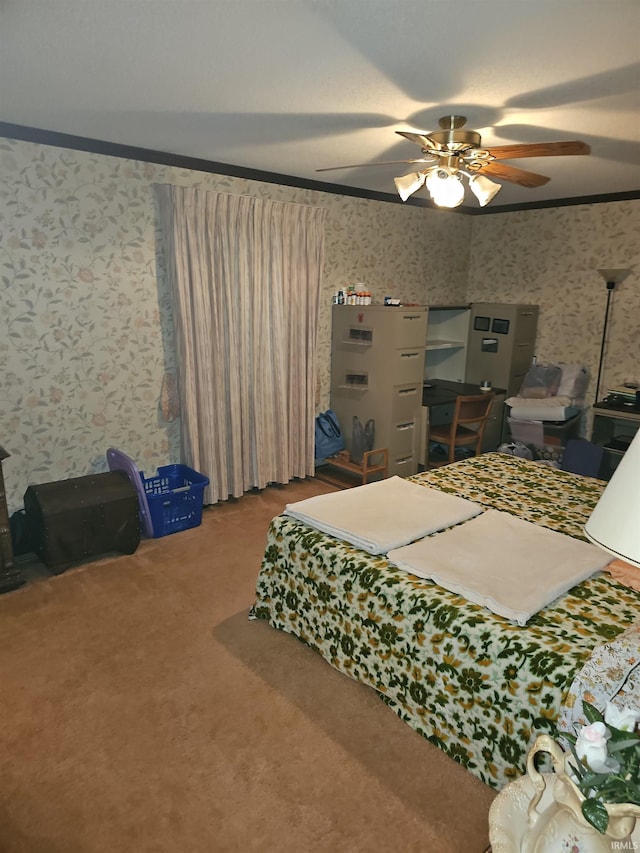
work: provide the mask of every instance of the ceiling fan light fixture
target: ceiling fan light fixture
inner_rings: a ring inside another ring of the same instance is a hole
[[[502,185],[495,182],[484,176],[476,173],[469,178],[469,187],[476,197],[481,207],[485,206],[492,200],[502,187]]]
[[[399,195],[404,202],[414,193],[424,185],[426,177],[424,173],[414,172],[394,178],[394,182]]]
[[[443,168],[436,168],[431,171],[426,179],[426,185],[433,201],[439,207],[455,208],[462,204],[464,197],[464,187],[459,175],[451,173]]]
[[[414,168],[422,170],[395,178],[396,188],[403,202],[425,184],[433,202],[439,207],[454,208],[463,203],[466,189],[461,179],[465,176],[481,207],[487,206],[503,186],[489,179],[486,175],[531,189],[542,187],[550,181],[549,177],[501,162],[512,159],[590,154],[590,146],[578,140],[541,143],[511,144],[483,147],[480,132],[465,129],[466,116],[450,115],[439,118],[440,131],[428,132],[396,130],[395,133],[420,146],[421,156],[408,159],[317,169],[319,172],[395,164],[422,164]]]

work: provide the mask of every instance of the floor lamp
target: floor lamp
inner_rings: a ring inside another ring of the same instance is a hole
[[[620,462],[585,526],[584,531],[588,538],[597,545],[624,561],[640,569],[640,526],[638,522],[640,515],[640,479],[637,474],[640,467],[640,431],[638,431]]]
[[[599,391],[605,350],[611,300],[611,296],[617,285],[621,283],[631,272],[631,270],[625,269],[599,269],[598,271],[603,277],[606,283],[607,293],[607,297],[603,329],[595,394],[595,403],[599,402]]]

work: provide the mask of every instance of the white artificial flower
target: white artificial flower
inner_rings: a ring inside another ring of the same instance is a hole
[[[625,707],[619,708],[611,702],[607,702],[606,710],[604,715],[606,723],[615,728],[624,731],[634,731],[636,725],[640,720],[640,711]]]
[[[587,726],[583,727],[578,735],[575,746],[578,757],[585,760],[589,768],[596,773],[606,773],[618,771],[620,765],[617,760],[609,756],[607,748],[607,742],[611,734],[603,722],[595,722]]]

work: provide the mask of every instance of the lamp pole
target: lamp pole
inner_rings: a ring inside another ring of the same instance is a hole
[[[601,269],[597,271],[603,276],[606,283],[607,293],[607,297],[602,337],[600,351],[597,380],[595,391],[595,403],[599,403],[599,391],[605,351],[611,299],[612,293],[615,289],[632,271],[628,269]]]
[[[595,391],[595,398],[594,402],[596,405],[599,401],[599,393],[602,370],[603,365],[609,316],[611,297],[612,292],[615,290],[616,285],[615,281],[606,281],[607,292],[607,296],[600,352],[597,379]]]

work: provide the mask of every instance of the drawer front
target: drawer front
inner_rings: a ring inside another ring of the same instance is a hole
[[[408,309],[389,309],[394,311],[393,324],[393,331],[392,338],[394,347],[398,348],[421,347],[424,349],[426,343],[427,321],[427,312],[424,310],[406,308]]]
[[[405,348],[425,345],[427,324],[427,310],[423,308],[385,307],[379,305],[373,306],[334,306],[332,314],[332,337],[334,346],[343,343],[351,345],[374,346],[390,346],[396,348]]]
[[[418,384],[408,384],[400,386],[395,386],[392,391],[391,410],[391,416],[394,423],[413,418],[421,407],[422,397],[422,381]]]
[[[424,370],[424,362],[425,352],[424,348],[395,350],[391,358],[393,381],[398,383],[421,382],[423,378]]]
[[[429,417],[429,422],[430,426],[439,426],[452,423],[455,409],[455,403],[452,402],[447,404],[435,405],[430,408]]]
[[[331,386],[332,394],[336,392],[341,393],[353,391],[363,392],[368,390],[370,382],[369,375],[369,371],[365,368],[354,366],[350,366],[333,372]]]
[[[518,373],[527,371],[532,363],[532,360],[535,353],[535,342],[531,340],[516,342],[514,345],[511,366],[511,374]]]
[[[404,421],[392,424],[389,445],[389,449],[392,456],[414,454],[416,445],[417,433],[417,425],[416,420],[412,420]]]
[[[521,340],[525,340],[529,339],[535,341],[538,317],[538,309],[532,307],[528,308],[524,308],[517,313],[517,338]]]
[[[402,477],[407,477],[417,473],[418,466],[417,459],[413,454],[395,455],[391,454],[389,461],[389,476],[396,475]]]
[[[354,346],[347,344],[341,344],[332,352],[332,372],[343,372],[347,367],[351,372],[375,373],[378,381],[393,384],[413,382],[423,382],[425,351],[424,346],[410,348]]]

